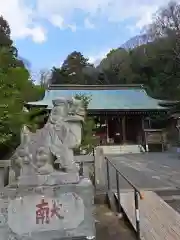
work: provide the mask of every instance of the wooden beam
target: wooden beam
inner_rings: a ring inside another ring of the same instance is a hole
[[[51,90],[102,90],[106,89],[107,90],[112,89],[110,90],[125,89],[129,88],[138,89],[142,89],[144,88],[143,84],[118,84],[100,85],[90,85],[72,84],[50,84],[48,87],[48,91]]]

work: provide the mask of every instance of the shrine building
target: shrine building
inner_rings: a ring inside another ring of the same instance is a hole
[[[43,107],[47,109],[47,111],[53,107],[52,100],[61,97],[67,97],[76,96],[77,94],[81,94],[89,96],[91,100],[88,106],[88,115],[92,117],[96,124],[96,130],[95,128],[96,135],[99,139],[99,145],[143,144],[146,145],[146,133],[147,129],[151,130],[152,128],[156,129],[151,124],[150,117],[161,113],[166,114],[167,112],[167,108],[161,105],[161,101],[153,98],[148,95],[142,85],[50,85],[46,91],[44,98],[40,101],[27,103],[26,108],[37,107]]]

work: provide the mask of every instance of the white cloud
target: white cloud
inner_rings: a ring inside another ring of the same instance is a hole
[[[0,0],[0,15],[2,15],[8,22],[11,28],[11,32],[13,37],[15,38],[19,38],[30,37],[36,42],[42,42],[46,40],[45,32],[44,28],[37,22],[34,21],[34,13],[32,8],[26,5],[25,6],[25,1],[17,0]]]
[[[63,20],[64,27],[68,27],[74,21],[76,17],[76,10],[82,11],[85,16],[84,22],[84,26],[88,28],[92,28],[95,26],[91,22],[91,16],[93,19],[100,18],[106,18],[110,22],[121,22],[130,19],[134,19],[134,26],[141,28],[145,24],[150,23],[152,15],[157,9],[159,7],[169,2],[169,0],[129,0],[131,1],[123,0],[85,0],[87,1],[81,0],[68,0],[64,1],[60,0],[36,0],[37,6],[38,15],[50,21],[56,15],[60,16]]]
[[[91,22],[90,21],[87,17],[84,21],[84,24],[85,28],[90,29],[94,29],[95,27],[95,25]]]
[[[62,29],[64,24],[64,19],[59,15],[52,15],[50,19],[49,18],[50,21],[53,25]]]
[[[131,1],[123,0],[72,0],[33,0],[29,1],[25,0],[0,0],[0,12],[9,23],[12,30],[12,36],[15,38],[31,37],[35,42],[42,42],[46,40],[47,31],[45,22],[47,21],[51,24],[62,29],[68,28],[75,32],[78,28],[77,15],[77,10],[85,16],[83,20],[85,28],[94,28],[94,25],[91,21],[91,19],[106,19],[110,22],[114,22],[118,23],[130,19],[134,19],[134,25],[136,28],[140,28],[151,21],[153,12],[160,6],[170,1],[168,0],[129,0]],[[35,5],[29,5],[28,2],[32,4]]]
[[[72,29],[71,30],[72,32],[76,32],[77,29],[76,24],[65,24],[64,19],[61,15],[55,14],[51,16],[49,20],[55,27],[58,27],[62,30],[66,28]]]
[[[89,62],[95,65],[96,66],[100,63],[102,59],[106,57],[106,56],[110,51],[111,50],[113,49],[111,48],[109,48],[103,51],[99,52],[98,52],[94,54],[90,54],[89,57]]]
[[[67,28],[70,28],[72,32],[76,32],[77,28],[76,24],[69,24],[68,23]]]
[[[46,39],[46,31],[43,27],[37,26],[32,29],[27,29],[27,33],[26,36],[28,36],[32,37],[33,41],[37,43],[41,43],[45,41]]]

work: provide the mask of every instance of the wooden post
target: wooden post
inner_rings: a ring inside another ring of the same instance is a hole
[[[144,144],[145,143],[146,145],[145,140],[145,134],[144,127],[145,129],[144,122],[144,117],[141,118],[142,125],[141,134],[142,132],[141,137],[141,144]]]
[[[108,122],[109,124],[108,117],[106,114],[106,134],[107,138],[106,139],[107,143],[109,143],[109,129]]]
[[[145,132],[145,140],[146,148],[146,152],[149,152],[149,148],[148,144],[147,135],[149,133]]]
[[[163,130],[161,133],[161,140],[162,148],[162,152],[166,151],[165,150],[165,148],[164,144],[165,146],[164,141]]]
[[[123,116],[122,119],[122,130],[123,138],[122,136],[123,141],[123,145],[126,141],[126,116]]]
[[[142,129],[144,132],[144,117],[141,118],[142,124]]]

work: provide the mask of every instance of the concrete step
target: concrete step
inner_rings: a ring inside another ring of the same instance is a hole
[[[168,202],[169,201],[173,201],[180,200],[180,190],[178,189],[176,190],[175,188],[174,190],[170,190],[156,191],[156,192],[163,200]]]
[[[164,190],[156,191],[157,194],[170,206],[179,213],[180,213],[180,189],[174,189],[170,190]]]
[[[106,145],[107,146],[99,146],[102,148],[105,155],[107,154],[110,155],[123,154],[138,153],[145,152],[142,146],[140,145],[114,145],[110,146]]]
[[[112,146],[102,146],[104,154],[106,155],[107,154],[120,154],[121,150],[120,145],[116,145]]]
[[[139,145],[123,145],[119,148],[121,148],[121,153],[140,153],[141,151]]]
[[[163,200],[176,211],[179,213],[180,213],[180,200],[174,200],[176,199],[172,200]]]

